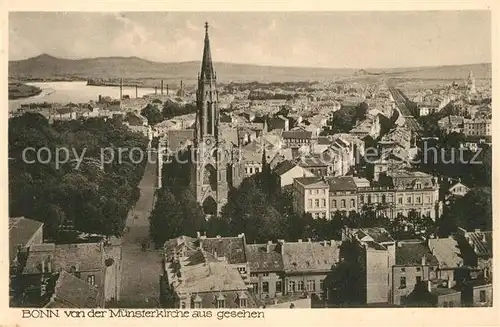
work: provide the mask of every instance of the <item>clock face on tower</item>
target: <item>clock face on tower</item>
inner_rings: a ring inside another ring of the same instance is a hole
[[[209,145],[207,146],[211,145],[212,141],[210,139],[206,139],[205,143],[207,144],[205,145]]]

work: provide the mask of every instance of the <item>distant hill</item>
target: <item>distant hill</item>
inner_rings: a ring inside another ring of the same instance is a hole
[[[196,80],[200,67],[200,62],[192,61],[188,62],[168,63],[153,62],[136,57],[114,57],[79,59],[63,59],[44,54],[35,57],[17,61],[9,61],[9,78],[23,80],[28,78],[35,79],[78,78],[88,79],[93,78],[153,79],[162,79],[174,81],[184,80],[188,83]],[[222,82],[239,81],[245,82],[252,81],[268,82],[279,81],[330,80],[358,76],[375,75],[371,70],[289,67],[265,66],[217,62],[213,64],[217,72],[218,80]],[[469,70],[473,71],[476,78],[491,78],[491,64],[476,64],[472,65],[431,67],[414,68],[378,69],[376,75],[390,75],[404,78],[441,79],[462,79],[467,77]]]
[[[44,54],[30,59],[9,62],[9,77],[23,79],[27,77],[36,78],[74,77],[89,78],[112,78],[135,79],[155,79],[195,81],[200,69],[200,62],[193,61],[189,62],[167,63],[154,62],[135,57],[114,57],[83,59],[74,60],[58,58]],[[278,81],[319,80],[332,79],[336,77],[353,75],[354,69],[334,69],[312,68],[278,67],[245,64],[219,63],[214,63],[218,79],[223,82],[236,81]]]

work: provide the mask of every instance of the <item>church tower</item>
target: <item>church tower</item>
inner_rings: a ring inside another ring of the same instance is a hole
[[[472,70],[470,70],[467,82],[467,92],[470,94],[475,94],[476,92],[476,90],[475,79],[473,75]]]
[[[208,32],[208,23],[205,23],[205,34],[204,47],[201,68],[198,79],[198,86],[196,97],[197,112],[195,126],[195,137],[193,151],[192,175],[191,182],[192,187],[197,200],[202,206],[206,215],[214,215],[220,212],[221,208],[227,201],[228,190],[227,171],[227,163],[224,162],[224,143],[219,134],[219,120],[218,93],[216,83],[216,75],[213,67]]]

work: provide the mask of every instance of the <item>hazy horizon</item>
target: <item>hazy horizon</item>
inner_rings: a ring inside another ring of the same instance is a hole
[[[348,69],[376,69],[409,68],[481,64],[491,64],[491,17],[489,11],[435,11],[375,12],[180,12],[161,13],[157,12],[100,13],[78,12],[9,12],[9,61],[22,60],[44,54],[63,59],[83,59],[117,57],[137,57],[145,60],[164,63],[200,62],[203,44],[204,22],[208,21],[214,63],[222,63],[282,67]]]

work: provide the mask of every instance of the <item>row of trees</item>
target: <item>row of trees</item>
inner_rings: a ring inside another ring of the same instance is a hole
[[[333,114],[327,125],[322,132],[322,135],[329,135],[339,133],[347,133],[355,126],[357,122],[365,119],[367,115],[368,111],[368,106],[366,102],[362,102],[356,106],[342,106],[341,109],[333,113]]]
[[[171,119],[175,117],[187,114],[196,112],[196,106],[194,103],[190,103],[182,104],[171,100],[167,100],[163,105],[161,111],[154,102],[149,104],[141,110],[141,115],[147,118],[149,125],[155,125],[165,120]]]
[[[134,157],[122,151],[121,160],[117,160],[119,149],[140,148],[146,150],[147,140],[142,135],[134,133],[121,124],[99,118],[58,122],[51,125],[42,115],[28,113],[22,116],[9,119],[9,208],[10,217],[23,216],[44,222],[47,236],[57,240],[61,235],[61,225],[83,232],[120,236],[123,232],[128,212],[138,199],[139,195],[138,184],[143,174],[145,161],[138,162]],[[28,157],[23,157],[24,150],[31,147],[34,151],[24,152]],[[100,156],[106,152],[106,159]]]

